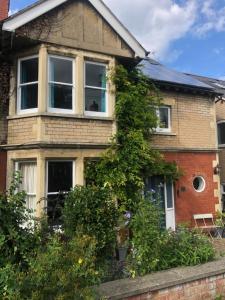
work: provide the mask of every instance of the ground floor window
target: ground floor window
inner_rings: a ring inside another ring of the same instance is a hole
[[[61,211],[64,205],[65,196],[71,189],[74,185],[74,161],[57,161],[53,160],[51,161],[47,161],[47,212],[50,224],[54,226],[55,225],[61,225]]]
[[[37,171],[37,166],[36,162],[32,161],[19,161],[21,162],[16,162],[16,171],[19,171],[21,175],[21,183],[19,189],[21,191],[25,191],[27,195],[26,198],[26,207],[34,211],[36,210],[37,202],[36,196],[36,192],[37,178],[36,179]]]

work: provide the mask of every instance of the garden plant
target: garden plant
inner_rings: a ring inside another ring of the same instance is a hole
[[[98,161],[86,161],[86,187],[76,186],[66,196],[62,213],[62,223],[60,231],[54,231],[49,225],[45,216],[37,221],[32,216],[32,212],[26,209],[26,193],[19,191],[20,178],[17,172],[9,191],[0,196],[0,299],[35,299],[39,300],[50,299],[98,299],[93,286],[109,278],[106,274],[112,266],[109,261],[115,259],[118,247],[122,244],[128,248],[128,252],[121,276],[135,276],[182,265],[194,265],[213,259],[214,253],[212,246],[207,238],[194,231],[184,228],[180,228],[175,232],[167,231],[162,225],[163,212],[159,206],[158,202],[145,192],[145,180],[146,176],[160,175],[166,180],[175,181],[181,176],[181,172],[174,163],[167,163],[159,152],[151,148],[151,138],[158,124],[156,108],[161,105],[160,94],[153,84],[143,74],[139,68],[128,70],[119,65],[116,70],[112,70],[108,79],[116,85],[116,109],[117,133],[113,138],[110,146]],[[118,240],[120,228],[126,234]]]

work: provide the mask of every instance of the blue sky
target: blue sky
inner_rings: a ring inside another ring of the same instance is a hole
[[[132,7],[129,0],[105,0],[105,2],[135,36],[145,47],[148,50],[152,52],[152,57],[160,61],[166,65],[180,71],[219,78],[225,79],[225,0],[140,0],[132,1]],[[26,6],[35,2],[35,0],[11,0],[11,11],[14,12]]]

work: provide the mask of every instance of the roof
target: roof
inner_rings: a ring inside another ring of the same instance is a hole
[[[31,5],[11,16],[5,20],[4,20],[2,29],[5,31],[14,32],[18,28],[28,23],[38,17],[44,14],[69,0],[40,0],[35,3]],[[88,0],[89,2],[98,12],[111,26],[135,53],[135,56],[142,58],[146,57],[148,53],[136,39],[103,2],[102,0]]]
[[[225,100],[225,81],[213,78],[203,76],[192,74],[185,74],[188,76],[196,79],[201,81],[214,88],[217,93],[221,95]]]
[[[142,65],[142,70],[146,76],[147,76],[151,79],[158,82],[182,86],[190,87],[213,92],[214,88],[210,85],[199,80],[193,77],[177,71],[170,69],[156,61],[152,59],[148,58],[145,58],[140,64],[141,67]]]

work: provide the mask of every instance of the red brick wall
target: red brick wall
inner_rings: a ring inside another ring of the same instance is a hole
[[[214,197],[214,189],[218,189],[218,183],[213,182],[213,160],[216,160],[216,154],[212,153],[164,153],[166,161],[175,161],[182,170],[183,171],[183,175],[175,185],[175,197],[176,223],[193,222],[193,214],[198,214],[215,213],[215,204],[219,203],[218,197]],[[193,179],[197,176],[203,176],[206,182],[206,187],[203,192],[199,193],[194,190],[193,183]]]
[[[5,190],[6,186],[6,168],[7,160],[7,156],[6,152],[1,152],[0,150],[0,192]]]
[[[11,1],[7,0],[0,0],[0,21],[6,19],[8,16],[9,6],[9,2]]]
[[[220,276],[215,276],[208,278],[197,280],[189,283],[177,285],[177,286],[169,288],[134,296],[123,299],[126,300],[214,300],[218,296],[218,299],[224,299],[225,291],[225,280],[224,275],[218,275]]]

